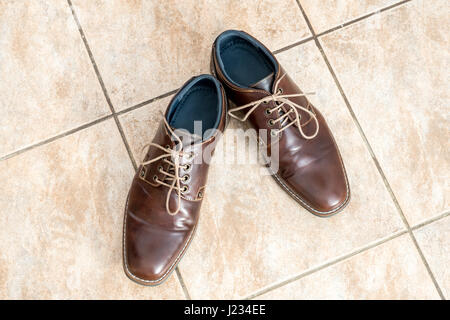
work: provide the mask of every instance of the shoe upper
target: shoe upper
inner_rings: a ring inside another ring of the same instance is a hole
[[[132,182],[125,210],[124,235],[124,265],[127,276],[142,284],[155,285],[163,281],[177,264],[189,243],[198,222],[200,207],[205,191],[209,162],[205,161],[206,151],[213,149],[225,127],[226,119],[226,101],[224,89],[214,77],[207,75],[191,78],[171,100],[154,138],[148,147],[147,153]],[[202,126],[195,128],[195,121]]]
[[[332,134],[323,116],[307,99],[307,93],[303,93],[285,71],[271,52],[256,39],[242,31],[228,30],[218,36],[213,46],[211,65],[212,70],[225,87],[228,96],[237,107],[230,108],[229,115],[242,120],[248,120],[259,132],[260,143],[267,147],[267,153],[270,157],[276,146],[279,153],[278,160],[278,171],[273,173],[277,181],[299,202],[309,211],[320,216],[327,216],[339,211],[349,202],[350,190],[342,159]],[[245,116],[239,117],[239,113]]]

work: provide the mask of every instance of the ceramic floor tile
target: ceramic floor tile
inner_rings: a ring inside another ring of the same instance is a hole
[[[69,8],[65,1],[0,1],[0,79],[2,79],[0,89],[0,157],[103,116],[110,112]]]
[[[446,217],[423,227],[413,232],[414,233],[421,249],[444,295],[448,299],[450,296],[450,272],[449,268],[450,264],[450,217]]]
[[[450,103],[448,83],[450,64],[450,54],[448,50],[450,36],[446,31],[450,26],[448,1],[435,1],[432,6],[427,2],[415,1],[385,13],[381,22],[374,25],[371,19],[324,37],[321,41],[360,123],[405,214],[412,225],[446,211],[449,207],[450,155],[448,151]]]
[[[408,234],[397,238],[336,264],[258,297],[258,299],[380,299],[439,299],[439,296],[427,271]]]
[[[335,27],[351,20],[355,19],[393,4],[400,2],[400,0],[360,0],[356,1],[340,0],[323,0],[319,1],[315,0],[299,0],[308,17],[314,29],[317,34],[331,28]]]
[[[295,0],[256,0],[242,1],[236,0],[216,1],[212,0],[190,1],[109,1],[74,0],[74,5],[114,105],[118,111],[177,88],[192,76],[201,73],[209,73],[211,46],[216,36],[225,29],[240,29],[250,32],[274,50],[286,46],[310,35],[309,31]]]
[[[2,191],[0,195],[0,223],[2,227],[0,231],[0,298],[5,299],[158,299],[184,299],[183,293],[176,276],[172,276],[163,286],[152,288],[137,285],[125,276],[122,265],[122,241],[123,211],[127,193],[134,171],[113,119],[107,121],[7,160],[0,162],[0,178],[2,182]]]
[[[145,150],[143,149],[153,138],[165,111],[172,97],[170,96],[151,103],[151,104],[119,116],[119,118],[128,141],[132,152],[135,159],[138,164],[143,160]]]
[[[236,153],[236,144],[244,141],[243,131],[236,133],[231,129],[244,129],[240,123],[231,121],[222,142],[218,145],[209,174],[207,193],[203,205],[198,231],[186,255],[180,264],[180,270],[192,298],[232,298],[245,297],[265,286],[300,273],[307,269],[403,229],[403,224],[363,143],[316,46],[311,42],[277,55],[286,68],[305,90],[316,90],[319,94],[311,99],[325,115],[341,149],[350,180],[352,196],[349,206],[341,213],[328,219],[318,218],[308,213],[286,194],[267,173],[266,169],[256,164],[231,165],[224,162],[223,156]],[[140,148],[151,139],[160,120],[160,111],[164,111],[170,97],[131,112],[120,117],[133,152],[140,152]],[[254,145],[250,144],[250,155],[256,155]]]

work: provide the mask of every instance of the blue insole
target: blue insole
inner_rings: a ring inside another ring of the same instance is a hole
[[[223,46],[220,54],[224,67],[226,73],[231,80],[245,87],[248,87],[266,77],[275,71],[272,64],[263,52],[247,41],[236,37],[231,38]]]
[[[195,84],[182,98],[174,107],[174,111],[170,118],[169,124],[176,129],[184,129],[194,134],[194,121],[202,121],[202,137],[206,130],[216,127],[215,126],[217,121],[219,109],[218,108],[219,99],[217,89],[211,81],[200,81]]]

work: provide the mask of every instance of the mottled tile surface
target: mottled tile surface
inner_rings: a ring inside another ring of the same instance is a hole
[[[128,143],[129,142],[132,153],[137,163],[143,160],[145,150],[142,148],[151,142],[155,134],[162,119],[164,113],[172,97],[170,96],[156,101],[149,105],[119,116],[119,119],[122,124]]]
[[[0,157],[105,115],[110,112],[69,8],[65,1],[38,1],[0,1],[0,147]]]
[[[98,119],[111,113],[68,3],[72,3],[115,110],[122,110],[118,117],[135,161],[140,163],[142,146],[151,141],[171,96],[137,108],[125,109],[176,89],[194,75],[209,72],[210,46],[219,32],[232,28],[248,31],[274,51],[311,36],[296,0],[153,1],[129,0],[0,1],[0,157],[61,134],[59,139],[0,160],[0,225],[0,299],[185,299],[184,291],[175,273],[159,287],[143,287],[126,278],[122,265],[122,234],[124,205],[134,171],[122,138],[113,119]],[[310,41],[277,54],[279,60],[304,91],[317,91],[310,99],[325,115],[343,155],[352,191],[351,202],[344,211],[328,219],[314,217],[283,192],[262,166],[255,163],[256,145],[243,134],[247,126],[233,120],[215,154],[197,233],[178,269],[192,298],[210,299],[246,297],[300,299],[439,299],[438,292],[404,225],[372,157],[315,43]],[[441,214],[449,210],[449,105],[448,75],[450,56],[448,52],[450,8],[445,0],[414,0],[329,33],[319,39],[382,169],[413,230],[426,261],[444,294],[449,298],[449,217]],[[395,0],[323,1],[299,0],[317,34],[400,1]],[[275,286],[301,275],[300,279],[270,291]],[[85,129],[70,133],[70,129],[86,124]]]
[[[448,150],[449,132],[450,99],[448,86],[450,63],[450,54],[448,50],[450,36],[447,31],[450,27],[450,8],[445,0],[433,1],[433,5],[426,1],[414,1],[385,13],[380,18],[367,20],[326,36],[321,41],[347,96],[366,135],[409,222],[413,225],[448,210],[450,203],[450,154]]]
[[[0,299],[132,299],[184,299],[183,293],[176,276],[172,276],[162,287],[148,288],[135,284],[125,276],[122,266],[122,232],[123,210],[127,193],[134,171],[114,122],[109,120],[96,126],[79,132],[0,163],[0,178],[2,185],[0,196],[0,223],[2,227],[0,231]]]
[[[258,297],[258,299],[439,299],[439,296],[408,234],[395,239],[327,268]]]
[[[86,34],[112,100],[117,109],[123,109],[177,88],[194,74],[209,72],[211,46],[216,36],[221,32],[228,29],[238,29],[248,31],[257,37],[272,49],[278,49],[310,35],[308,29],[295,0],[256,0],[242,1],[236,0],[216,1],[212,0],[190,1],[161,1],[75,0],[74,5]]]
[[[450,264],[450,218],[448,215],[446,218],[432,223],[415,231],[414,233],[418,242],[443,293],[447,300],[450,296],[450,272],[449,268]]]
[[[364,15],[368,14],[395,3],[400,2],[400,0],[359,0],[355,1],[351,0],[299,0],[309,19],[316,33],[319,33],[345,23],[351,20],[356,19]]]
[[[180,269],[192,298],[233,298],[244,297],[269,284],[297,274],[322,262],[360,247],[403,228],[400,218],[359,135],[315,45],[310,43],[279,54],[279,58],[293,77],[308,91],[315,89],[319,94],[311,99],[325,114],[340,146],[347,168],[352,190],[352,199],[348,207],[341,213],[329,219],[322,219],[311,215],[286,194],[267,173],[266,169],[256,164],[234,165],[223,163],[222,154],[236,154],[236,140],[243,144],[243,134],[232,130],[244,127],[239,123],[232,121],[215,155],[217,161],[210,169],[208,186],[197,235],[180,265]],[[165,110],[170,97],[120,117],[133,152],[138,152],[145,143],[149,142],[154,133],[154,129],[161,116],[159,112]],[[257,150],[251,149],[253,155]]]

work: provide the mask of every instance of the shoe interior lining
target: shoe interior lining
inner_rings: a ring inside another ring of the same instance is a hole
[[[205,139],[204,135],[207,130],[217,128],[220,121],[222,100],[220,87],[217,81],[210,76],[206,75],[195,78],[180,91],[174,99],[169,109],[167,117],[169,125],[176,129],[183,129],[194,135],[194,121],[202,121],[202,137]]]
[[[219,36],[217,44],[217,57],[225,75],[230,81],[242,87],[248,87],[275,72],[274,62],[269,58],[270,56],[265,48],[245,34],[238,31],[229,31]]]

